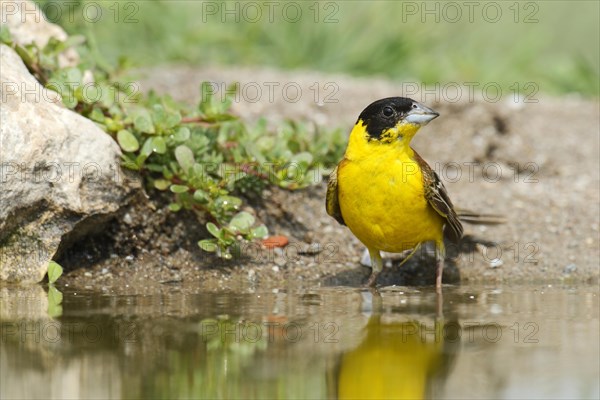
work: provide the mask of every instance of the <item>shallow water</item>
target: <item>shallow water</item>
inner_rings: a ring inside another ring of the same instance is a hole
[[[250,293],[191,293],[175,286],[153,295],[110,295],[62,287],[62,305],[41,286],[25,288],[0,286],[0,398],[7,398],[304,398],[599,398],[599,295],[597,286],[447,286],[445,287],[442,299],[430,288],[395,287],[372,291],[349,288],[322,288],[298,290],[272,290]]]

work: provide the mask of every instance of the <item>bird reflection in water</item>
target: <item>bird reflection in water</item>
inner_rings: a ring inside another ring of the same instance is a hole
[[[407,310],[409,314],[383,313],[381,296],[377,291],[364,293],[363,297],[371,297],[373,311],[366,326],[364,339],[357,347],[341,355],[334,370],[335,392],[331,395],[340,399],[417,399],[437,397],[448,375],[460,345],[460,328],[455,317],[444,320],[442,313],[442,301],[441,294],[437,294],[437,309],[432,309],[430,314],[419,308],[419,314]],[[418,315],[430,315],[422,318]]]

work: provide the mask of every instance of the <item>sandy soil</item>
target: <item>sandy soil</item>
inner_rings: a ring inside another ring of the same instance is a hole
[[[441,113],[441,117],[422,130],[413,141],[414,146],[444,180],[451,197],[458,207],[507,216],[507,224],[491,227],[466,225],[466,236],[460,248],[451,250],[444,277],[444,282],[598,282],[600,260],[599,220],[600,216],[600,108],[598,102],[571,96],[552,98],[537,94],[528,99],[507,92],[502,100],[494,101],[475,89],[473,99],[463,87],[461,96],[447,88],[435,94],[419,91],[410,97],[425,102]],[[115,285],[151,286],[162,285],[194,285],[209,289],[296,285],[361,285],[371,270],[358,264],[363,248],[347,229],[337,224],[324,210],[325,184],[319,184],[307,190],[296,192],[273,189],[266,191],[263,199],[249,199],[272,234],[287,235],[291,243],[285,249],[267,250],[254,245],[247,246],[244,257],[227,262],[200,251],[195,243],[208,235],[194,214],[168,212],[164,199],[140,197],[100,236],[89,238],[66,252],[59,261],[71,271],[62,278],[66,282],[92,289]],[[250,121],[264,115],[273,125],[285,118],[301,119],[332,127],[341,126],[348,132],[363,107],[378,98],[399,95],[414,87],[375,79],[370,80],[308,72],[284,72],[262,69],[191,68],[174,66],[139,71],[141,90],[154,89],[182,101],[193,102],[199,99],[199,83],[205,79],[229,85],[237,81],[246,90],[233,105],[235,112]],[[427,251],[423,252],[400,268],[395,260],[378,281],[382,285],[417,285],[434,283],[433,261]],[[274,90],[270,99],[268,87],[282,88],[286,85],[301,88],[301,95]],[[321,89],[317,95],[315,81]]]

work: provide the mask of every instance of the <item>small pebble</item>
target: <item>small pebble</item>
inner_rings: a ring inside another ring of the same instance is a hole
[[[85,272],[84,275],[86,277],[91,277],[93,276],[91,272]]]
[[[272,271],[277,272],[279,272],[279,267],[277,266],[273,266],[272,269]]]
[[[123,218],[123,221],[127,224],[129,225],[133,223],[131,215],[128,213],[126,213]]]
[[[288,259],[284,257],[279,257],[274,260],[277,265],[278,268],[281,267],[283,268],[288,262]],[[289,261],[293,261],[293,259],[290,259]]]
[[[563,272],[565,274],[570,274],[576,271],[577,267],[575,263],[574,265],[573,263],[564,267]]]
[[[308,232],[304,234],[303,240],[308,243],[314,242],[313,241],[315,236],[313,232]]]
[[[284,247],[289,243],[289,239],[287,237],[280,235],[276,235],[278,236],[272,236],[268,238],[263,240],[262,243],[265,247],[270,249],[273,248],[279,248]]]
[[[334,229],[333,225],[328,225],[323,228],[323,233],[331,233],[335,230]]]
[[[490,267],[493,268],[497,268],[503,265],[503,261],[500,258],[496,258],[490,261]]]
[[[314,242],[309,244],[306,248],[299,252],[299,254],[307,255],[311,255],[320,253],[323,249],[321,247],[319,243]]]

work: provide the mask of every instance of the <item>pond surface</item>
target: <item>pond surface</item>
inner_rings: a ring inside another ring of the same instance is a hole
[[[150,295],[122,295],[84,291],[62,286],[63,304],[58,305],[59,294],[40,286],[25,288],[0,286],[0,398],[274,398],[599,398],[599,286],[445,286],[442,299],[430,288],[389,287],[374,291],[351,288],[279,289],[240,293],[195,293],[175,285],[165,285],[164,291]]]

